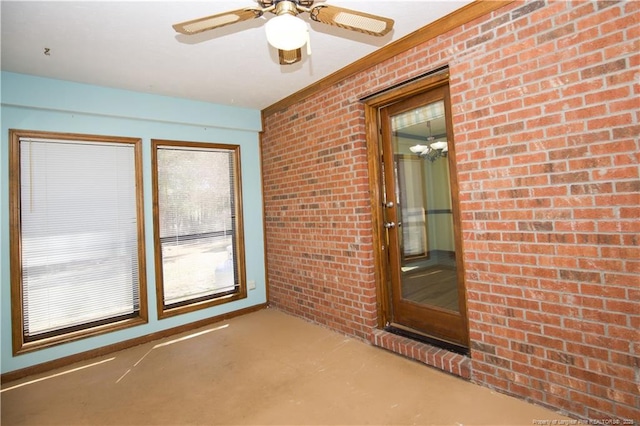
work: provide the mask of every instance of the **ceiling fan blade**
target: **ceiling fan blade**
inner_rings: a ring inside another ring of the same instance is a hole
[[[389,32],[392,28],[394,23],[392,19],[382,17],[366,13],[329,5],[319,5],[310,9],[310,16],[312,20],[330,25],[341,27],[346,29],[360,32],[376,36],[383,36]]]
[[[302,54],[301,48],[293,50],[284,50],[278,49],[279,59],[279,65],[290,65],[300,61]]]
[[[196,34],[235,23],[245,21],[256,18],[261,16],[263,12],[261,9],[245,8],[213,15],[184,22],[172,25],[176,32],[188,35]]]

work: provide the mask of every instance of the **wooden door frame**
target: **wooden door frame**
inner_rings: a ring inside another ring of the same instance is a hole
[[[372,219],[376,290],[377,294],[377,327],[383,330],[391,321],[392,317],[390,297],[388,257],[386,252],[388,248],[387,234],[383,225],[385,221],[384,207],[382,202],[384,189],[383,184],[384,179],[381,161],[383,148],[382,143],[381,124],[379,114],[380,109],[419,94],[439,87],[448,85],[449,79],[448,70],[444,70],[382,93],[376,96],[369,97],[364,101],[367,150]],[[460,274],[464,275],[462,244],[460,227],[454,225],[454,238],[458,240],[460,252],[456,260]],[[461,312],[464,318],[466,328],[465,332],[468,348],[468,323],[467,312]],[[461,219],[455,215],[453,221],[459,225]],[[451,173],[457,173],[454,160]],[[457,185],[451,187],[452,193],[458,190]],[[457,192],[455,198],[452,202],[458,202]],[[448,133],[453,134],[452,129],[448,127]],[[451,118],[446,125],[451,126]],[[459,297],[466,297],[465,293]],[[451,115],[451,110],[446,112]]]

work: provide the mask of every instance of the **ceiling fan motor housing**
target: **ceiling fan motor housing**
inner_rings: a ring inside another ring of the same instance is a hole
[[[307,8],[313,5],[314,1],[315,0],[258,0],[259,5],[264,8],[270,7],[279,3],[283,1],[289,1],[296,4],[297,5]]]

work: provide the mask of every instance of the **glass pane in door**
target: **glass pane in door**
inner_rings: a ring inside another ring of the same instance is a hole
[[[406,301],[452,311],[459,311],[456,259],[449,170],[447,131],[444,102],[438,101],[391,117],[395,164],[398,231],[401,260],[401,297]]]

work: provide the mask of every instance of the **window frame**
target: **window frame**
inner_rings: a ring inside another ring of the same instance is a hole
[[[246,269],[242,197],[240,145],[209,142],[196,142],[156,139],[151,139],[152,175],[153,228],[154,234],[154,256],[157,312],[159,320],[243,299],[247,297]],[[187,149],[200,148],[213,150],[217,149],[228,151],[234,155],[234,177],[233,182],[234,188],[235,226],[234,243],[238,277],[238,290],[230,294],[212,295],[204,300],[196,299],[190,303],[183,303],[179,306],[164,306],[164,286],[162,248],[160,234],[160,211],[158,191],[158,147],[171,147],[176,148],[183,147]]]
[[[13,355],[20,354],[82,339],[148,323],[148,316],[145,243],[144,234],[144,201],[142,167],[142,140],[137,138],[27,130],[9,129],[9,175],[10,267],[12,342]],[[23,287],[21,199],[21,169],[20,138],[31,138],[57,140],[79,141],[95,143],[119,143],[133,145],[134,151],[134,168],[136,200],[138,275],[139,310],[135,316],[123,319],[105,320],[87,328],[73,329],[65,333],[34,339],[26,339],[24,334],[23,295]]]

